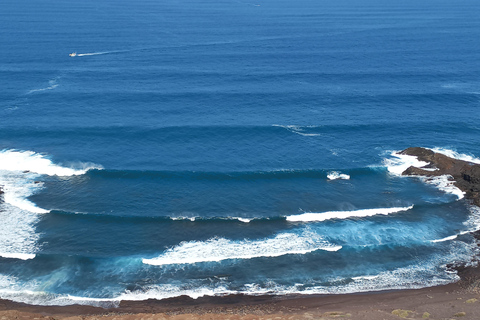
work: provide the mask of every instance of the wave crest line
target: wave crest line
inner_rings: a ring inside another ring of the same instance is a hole
[[[378,208],[376,209],[366,209],[351,211],[332,211],[320,213],[303,213],[305,214],[287,216],[286,219],[287,221],[298,222],[304,222],[323,221],[333,219],[343,219],[359,217],[367,217],[377,215],[387,215],[391,213],[395,213],[412,209],[414,205],[407,207]]]

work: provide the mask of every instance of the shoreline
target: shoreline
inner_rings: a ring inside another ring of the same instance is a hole
[[[0,320],[18,319],[35,320],[41,319],[56,320],[129,320],[139,319],[150,320],[160,319],[177,320],[254,320],[331,319],[366,319],[371,320],[400,319],[457,319],[476,320],[480,319],[480,266],[474,263],[473,265],[449,265],[448,268],[457,272],[460,280],[454,283],[417,289],[405,289],[342,294],[280,295],[259,295],[253,296],[240,294],[220,296],[204,296],[196,299],[186,296],[158,300],[154,299],[135,301],[124,300],[116,307],[105,308],[85,305],[49,306],[33,305],[0,299]],[[480,240],[480,232],[474,232],[475,239]]]
[[[427,288],[331,295],[300,295],[282,296],[272,295],[250,296],[242,295],[208,296],[195,299],[184,296],[162,300],[122,301],[117,308],[105,308],[80,305],[58,306],[35,306],[0,299],[0,319],[46,319],[87,320],[102,319],[106,320],[157,319],[207,319],[218,320],[229,319],[248,320],[257,319],[261,320],[274,319],[367,319],[372,320],[408,318],[413,319],[480,319],[480,267],[458,267],[458,273],[461,279],[455,283]]]
[[[479,256],[472,256],[472,265],[468,266],[451,263],[447,268],[456,271],[460,280],[454,283],[418,289],[406,289],[342,294],[278,295],[247,295],[239,294],[220,296],[206,296],[195,299],[185,296],[160,300],[152,299],[140,301],[121,301],[118,306],[105,308],[86,305],[48,306],[32,305],[0,299],[0,319],[46,319],[87,320],[102,319],[106,320],[159,319],[176,319],[180,320],[199,319],[221,320],[226,319],[250,320],[255,319],[261,320],[306,319],[367,319],[371,320],[392,319],[480,319],[480,268],[477,263]],[[422,176],[429,177],[443,175],[450,175],[454,184],[465,193],[465,198],[478,206],[480,202],[480,165],[451,158],[424,148],[408,148],[400,153],[415,156],[420,160],[429,163],[423,167],[409,167],[401,175]],[[477,244],[480,248],[480,230],[469,233],[477,240]],[[0,202],[2,192],[0,186]]]

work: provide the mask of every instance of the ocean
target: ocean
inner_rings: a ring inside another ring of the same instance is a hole
[[[0,4],[0,181],[4,193],[0,205],[0,298],[40,305],[80,304],[113,306],[124,300],[162,299],[184,295],[192,297],[234,294],[333,294],[427,287],[454,282],[459,277],[446,266],[452,263],[468,263],[478,249],[470,231],[480,230],[480,212],[445,177],[432,180],[401,176],[401,172],[416,160],[395,153],[410,146],[427,147],[454,157],[480,163],[480,5],[479,1],[281,0],[138,0],[31,1],[3,0]]]

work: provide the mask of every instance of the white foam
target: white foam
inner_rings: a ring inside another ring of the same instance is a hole
[[[437,169],[427,168],[422,167],[429,165],[429,162],[419,161],[416,156],[403,155],[395,151],[391,153],[392,158],[388,158],[384,160],[384,164],[389,172],[393,174],[398,176],[402,176],[402,173],[411,166],[423,169],[429,171],[434,171]],[[417,176],[425,182],[434,185],[439,189],[447,193],[456,195],[458,199],[462,199],[465,193],[455,186],[454,183],[456,181],[451,180],[449,175],[441,175],[443,176],[427,177],[421,176]],[[451,154],[448,156],[454,156],[453,152],[446,149],[442,149],[446,154],[448,150]],[[432,151],[439,152],[440,149],[431,149]],[[465,155],[456,154],[460,157]],[[471,160],[475,160],[472,157]]]
[[[35,183],[34,179],[38,176],[32,173],[18,172],[13,172],[4,170],[0,170],[0,184],[4,193],[3,198],[4,202],[25,211],[36,213],[46,213],[49,211],[38,207],[33,203],[27,199],[30,196],[43,187],[43,184],[39,183]]]
[[[467,231],[461,233],[461,234],[465,234],[470,232],[474,232],[480,230],[480,207],[479,207],[472,205],[468,207],[470,212],[471,213],[468,219],[463,224],[467,227]]]
[[[420,176],[418,177],[427,183],[432,184],[444,192],[456,195],[459,199],[463,199],[465,194],[463,191],[454,185],[455,182],[451,176],[447,175],[441,175],[443,176],[430,177],[426,177]]]
[[[291,132],[304,136],[320,136],[320,134],[314,133],[307,133],[305,132],[306,128],[311,128],[314,126],[306,126],[286,125],[281,125],[275,124],[271,126],[284,128]]]
[[[419,258],[416,263],[397,269],[380,272],[378,274],[352,277],[344,276],[333,278],[310,280],[305,283],[297,283],[293,285],[282,285],[271,280],[260,283],[251,283],[245,284],[241,287],[235,286],[234,290],[230,289],[228,281],[209,285],[201,285],[202,281],[196,281],[172,284],[159,284],[133,291],[126,291],[110,298],[97,298],[55,294],[42,291],[42,284],[35,281],[19,284],[16,279],[10,276],[0,275],[0,298],[37,305],[68,305],[75,304],[101,306],[105,307],[118,306],[119,302],[126,300],[135,301],[151,299],[161,300],[185,295],[195,299],[204,296],[220,296],[234,294],[256,295],[269,294],[283,295],[294,294],[340,294],[387,290],[408,289],[415,289],[446,284],[458,281],[459,277],[455,272],[450,272],[445,268],[445,264],[454,261],[471,261],[471,252],[476,247],[475,243],[469,244],[462,242],[452,242],[449,252],[445,254],[439,254],[426,259]]]
[[[43,155],[30,151],[2,150],[0,153],[0,185],[3,192],[3,201],[0,205],[0,255],[7,258],[28,259],[33,259],[38,249],[36,244],[39,236],[35,231],[35,225],[39,218],[39,214],[44,214],[50,211],[38,207],[27,198],[40,190],[44,186],[39,180],[41,175],[62,176],[70,176],[83,174],[92,168],[96,168],[100,169],[100,166],[91,165],[87,165],[80,169],[74,169],[57,165]]]
[[[293,286],[284,286],[273,283],[268,283],[267,285],[249,284],[239,292],[249,295],[270,294],[282,295],[295,294],[341,294],[389,290],[408,289],[416,289],[433,286],[443,285],[457,281],[459,278],[456,273],[442,272],[435,264],[433,260],[415,265],[388,271],[380,272],[378,275],[353,277],[351,282],[345,283],[348,278],[341,277],[329,279],[321,282],[329,282],[331,285],[313,285],[306,287],[302,284],[298,284]]]
[[[23,199],[21,198],[28,195],[33,191],[28,185],[28,182],[24,183],[27,185],[22,188],[22,185],[25,181],[20,178],[12,181],[6,178],[4,173],[0,171],[0,185],[3,185],[4,192],[3,197],[6,202],[0,203],[0,255],[7,258],[22,258],[32,257],[37,250],[37,243],[39,236],[35,231],[35,226],[39,218],[38,212],[44,210],[36,207],[33,203],[27,208],[32,210],[27,210],[21,206],[16,206]]]
[[[414,156],[400,154],[395,151],[391,153],[392,158],[387,158],[384,160],[384,164],[389,172],[395,175],[401,176],[403,172],[411,166],[421,168],[428,165],[428,162],[420,161]]]
[[[235,241],[222,238],[215,238],[205,241],[197,241],[183,242],[176,246],[168,250],[156,258],[150,259],[142,259],[143,263],[153,265],[190,264],[201,262],[217,262],[230,259],[249,259],[261,257],[275,257],[290,254],[304,254],[318,250],[337,251],[343,247],[329,243],[317,234],[310,232],[304,232],[303,234],[285,233],[280,234],[273,238],[257,240],[247,240]]]
[[[451,158],[452,158],[469,162],[473,163],[480,164],[480,159],[474,157],[470,155],[462,154],[452,150],[444,148],[432,148],[431,150],[435,152],[443,154]]]
[[[40,175],[61,176],[66,176],[81,175],[92,169],[101,169],[101,167],[96,165],[90,165],[80,169],[69,168],[54,164],[51,160],[40,154],[30,151],[2,150],[0,153],[0,184],[4,192],[3,198],[5,202],[26,211],[37,213],[46,213],[49,211],[38,207],[27,198],[43,187],[42,183],[35,181]]]
[[[150,287],[146,290],[136,291],[127,291],[114,299],[120,301],[124,300],[135,301],[140,301],[150,299],[164,299],[176,297],[183,295],[189,296],[194,299],[205,296],[215,296],[220,295],[235,294],[239,291],[233,291],[228,289],[224,286],[212,287],[214,288],[206,287],[200,287],[193,289],[185,289],[175,286],[167,284],[162,285],[158,285]]]
[[[69,295],[53,294],[42,291],[22,290],[17,291],[13,290],[0,290],[0,298],[10,300],[17,302],[33,305],[52,306],[81,305],[86,305],[105,308],[119,307],[118,306],[121,300],[113,298],[113,299],[106,298],[104,299],[100,298],[78,297]]]
[[[438,169],[432,168],[422,168],[430,163],[427,162],[419,161],[416,156],[406,155],[401,154],[397,151],[393,151],[390,155],[394,158],[388,158],[384,160],[384,164],[387,168],[388,171],[396,175],[400,175],[407,169],[411,166],[424,169],[422,170],[433,171]],[[452,158],[469,162],[474,163],[480,164],[480,159],[474,157],[470,155],[462,154],[452,150],[444,148],[426,148],[437,153],[443,154],[447,156]]]
[[[30,290],[22,289],[18,290],[0,289],[0,296],[1,298],[34,305],[58,306],[73,305],[88,305],[102,307],[106,308],[117,307],[121,301],[142,301],[150,299],[155,299],[160,300],[182,296],[188,296],[195,299],[205,296],[220,296],[240,293],[237,291],[230,290],[223,286],[213,287],[201,287],[189,289],[167,284],[151,286],[148,288],[136,291],[131,291],[127,290],[115,297],[109,298],[96,298],[76,296],[65,294],[53,294],[34,289]]]
[[[35,254],[21,253],[8,253],[0,252],[0,257],[7,258],[15,259],[26,260],[34,259],[36,255]]]
[[[459,236],[457,235],[451,235],[453,236],[449,236],[441,239],[433,240],[430,241],[433,243],[437,243],[441,242],[450,241],[455,239]]]
[[[183,216],[179,217],[172,217],[171,219],[176,221],[187,220],[188,220],[192,222],[196,221],[197,217],[186,217]]]
[[[340,294],[389,290],[408,289],[416,289],[433,286],[444,285],[458,280],[458,275],[449,273],[440,274],[436,267],[432,265],[422,266],[418,265],[398,269],[391,271],[382,272],[375,276],[356,277],[354,281],[345,285],[331,286],[318,286],[310,288],[300,293],[307,294]],[[432,274],[438,274],[438,276],[432,277]],[[337,281],[342,282],[343,279],[336,279]],[[331,282],[335,281],[333,278]]]
[[[344,174],[336,171],[332,171],[327,174],[327,178],[330,180],[334,180],[339,179],[349,180],[350,179],[350,175]]]
[[[407,207],[378,208],[374,209],[368,209],[349,211],[334,211],[319,213],[303,213],[305,214],[287,216],[285,220],[295,222],[300,222],[323,221],[333,219],[344,219],[358,217],[365,217],[377,215],[386,215],[412,209],[414,205]]]
[[[380,275],[376,275],[374,276],[364,276],[352,277],[352,280],[358,281],[369,280],[377,279],[379,276]]]
[[[102,169],[102,167],[97,165],[92,165],[86,168],[78,169],[64,167],[54,164],[51,160],[40,154],[30,151],[1,150],[0,153],[0,170],[17,171],[25,172],[26,171],[53,176],[63,176],[84,175],[88,170],[95,169]]]
[[[197,217],[180,216],[178,217],[171,217],[170,219],[175,221],[179,221],[190,220],[188,221],[194,222],[198,220],[207,220],[211,219],[230,220],[237,220],[244,223],[248,223],[251,222],[252,218],[234,217],[203,217],[205,218]]]
[[[114,53],[118,51],[103,51],[105,52],[101,52],[85,53],[78,54],[76,55],[77,57],[86,56],[103,55],[105,54]]]
[[[68,294],[55,294],[44,291],[44,284],[35,280],[30,281],[23,283],[14,277],[0,274],[0,298],[35,305],[54,305],[58,306],[75,304],[82,305],[89,305],[103,307],[115,307],[119,305],[120,301],[139,301],[151,299],[156,299],[161,300],[185,295],[195,299],[204,296],[210,296],[232,294],[238,293],[238,291],[233,291],[220,284],[210,287],[200,286],[196,287],[191,283],[187,283],[183,285],[163,284],[154,285],[134,291],[127,290],[112,297],[108,298],[97,298],[85,296],[76,296]]]

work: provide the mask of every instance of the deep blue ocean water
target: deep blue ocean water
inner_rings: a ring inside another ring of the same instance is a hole
[[[480,160],[480,3],[473,1],[384,1],[264,0],[228,1],[126,0],[44,1],[5,0],[0,3],[0,183],[4,192],[0,212],[0,298],[39,304],[112,304],[121,300],[231,294],[343,293],[431,286],[455,281],[458,277],[444,267],[451,262],[467,262],[477,249],[468,231],[480,229],[480,212],[444,179],[433,181],[398,176],[400,166],[413,160],[395,156],[395,152],[411,146],[429,147],[456,157]]]

